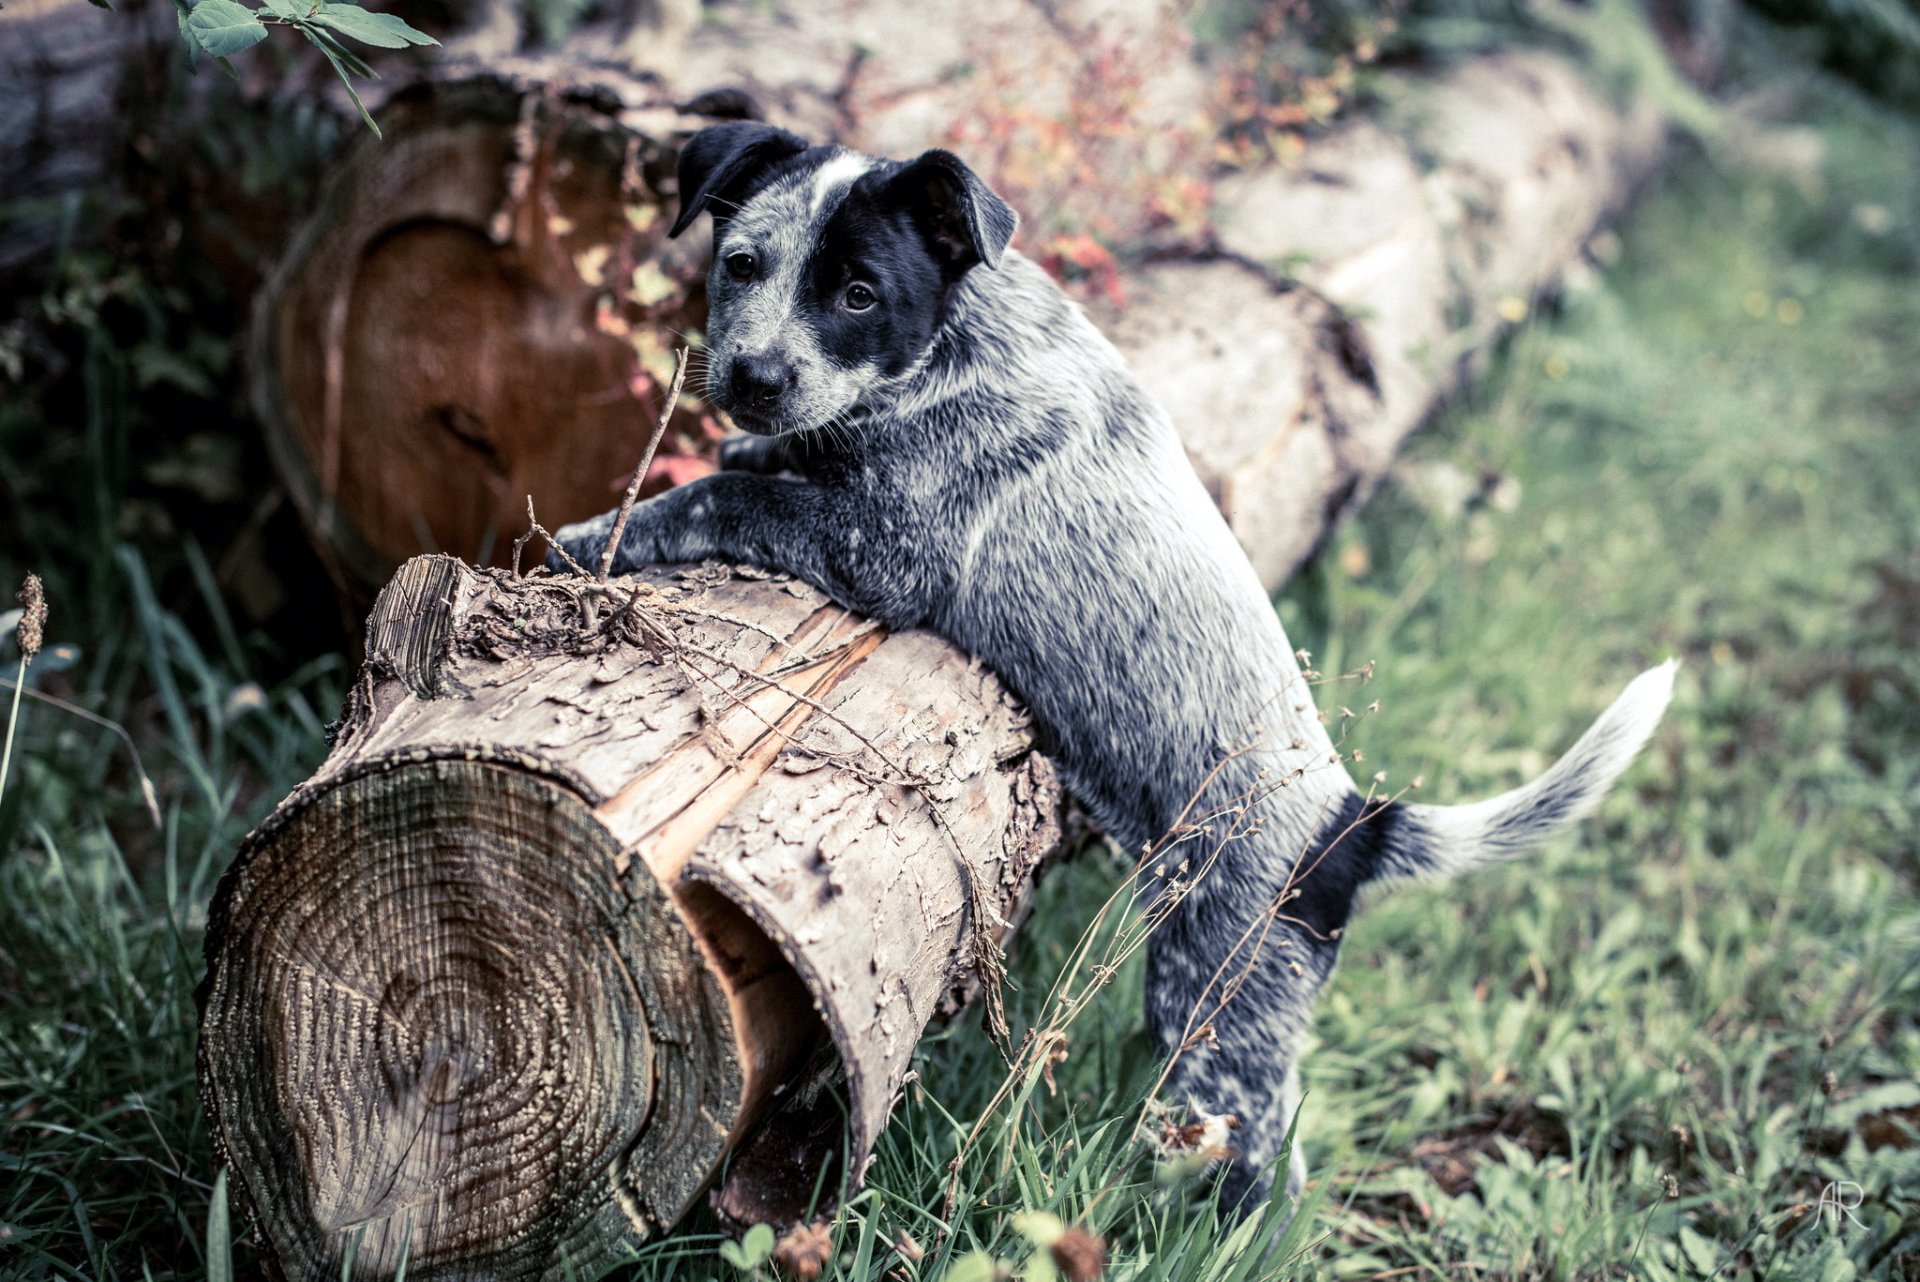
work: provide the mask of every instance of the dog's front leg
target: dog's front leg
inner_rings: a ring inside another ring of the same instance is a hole
[[[722,473],[691,481],[637,505],[632,511],[612,563],[613,571],[625,573],[648,564],[691,562],[712,558],[746,561],[816,582],[829,572],[823,556],[827,501],[820,487],[802,482],[744,473]],[[565,526],[555,536],[560,546],[586,568],[596,569],[618,515],[610,511],[587,521]]]
[[[614,571],[629,572],[644,565],[716,559],[743,562],[791,574],[819,588],[843,605],[890,624],[917,623],[924,612],[923,593],[914,579],[885,571],[884,564],[859,554],[859,531],[840,492],[828,486],[787,478],[725,471],[677,487],[634,507],[613,561]],[[596,569],[618,514],[611,512],[561,529],[554,536],[562,548],[588,570]]]

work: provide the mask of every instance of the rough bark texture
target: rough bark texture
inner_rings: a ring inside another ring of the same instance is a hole
[[[1334,525],[1371,493],[1404,439],[1485,359],[1498,335],[1580,263],[1585,245],[1652,171],[1664,147],[1665,125],[1653,108],[1615,109],[1567,59],[1544,53],[1514,53],[1469,60],[1432,80],[1411,84],[1383,119],[1355,122],[1310,145],[1304,169],[1259,169],[1223,179],[1215,189],[1216,259],[1161,262],[1134,276],[1126,308],[1101,308],[1098,318],[1149,387],[1172,410],[1192,458],[1266,582],[1283,583]]]
[[[411,560],[375,603],[365,664],[327,762],[252,835],[222,882],[210,914],[202,1005],[200,1082],[218,1154],[233,1170],[235,1191],[286,1277],[337,1277],[346,1254],[384,1275],[406,1257],[409,1276],[585,1277],[682,1215],[730,1152],[737,1155],[715,1204],[734,1223],[797,1221],[824,1170],[832,1194],[842,1145],[860,1162],[876,1139],[928,1018],[983,963],[1057,837],[1057,788],[995,680],[932,635],[883,632],[795,582],[710,567],[583,589],[584,580],[517,579],[437,557]]]

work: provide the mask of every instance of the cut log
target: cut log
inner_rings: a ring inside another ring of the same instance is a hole
[[[1397,87],[1396,104],[1377,119],[1357,120],[1312,143],[1300,168],[1271,166],[1226,177],[1215,186],[1215,237],[1220,253],[1205,261],[1160,260],[1131,277],[1127,307],[1097,306],[1096,317],[1174,417],[1190,456],[1266,583],[1283,584],[1343,517],[1358,509],[1386,474],[1402,442],[1482,365],[1501,336],[1585,263],[1585,247],[1652,174],[1665,148],[1666,122],[1650,103],[1613,104],[1561,55],[1529,52],[1483,56]]]
[[[381,116],[387,138],[358,135],[255,306],[253,398],[275,461],[319,548],[349,581],[376,586],[410,555],[443,550],[484,563],[503,564],[532,494],[544,518],[564,524],[613,507],[657,415],[678,334],[704,323],[703,263],[667,244],[674,139],[702,123],[659,105],[613,112],[608,95],[487,75],[446,84],[423,83],[389,101]],[[665,450],[671,458],[708,434],[695,404],[677,417]]]
[[[1056,784],[998,683],[933,635],[884,632],[792,581],[710,567],[605,584],[481,571],[438,556],[409,561],[378,599],[368,625],[367,660],[325,764],[251,836],[219,887],[209,917],[199,1060],[202,1097],[233,1192],[285,1277],[337,1277],[349,1255],[371,1272],[504,1278],[588,1276],[682,1216],[731,1153],[715,1204],[729,1223],[793,1223],[859,1175],[926,1024],[949,994],[993,970],[996,941],[1058,837]]]

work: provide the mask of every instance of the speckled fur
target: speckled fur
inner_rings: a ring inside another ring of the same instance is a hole
[[[782,346],[798,372],[772,436],[729,447],[731,470],[678,488],[637,508],[615,561],[619,567],[720,557],[792,571],[844,604],[896,627],[929,626],[977,656],[1026,702],[1070,789],[1112,839],[1133,853],[1156,848],[1144,889],[1166,918],[1149,946],[1148,1023],[1166,1055],[1181,1051],[1168,1084],[1171,1101],[1241,1118],[1240,1158],[1227,1173],[1227,1195],[1265,1194],[1300,1098],[1295,1061],[1359,888],[1371,881],[1454,872],[1518,852],[1565,828],[1595,803],[1653,730],[1671,687],[1670,668],[1647,673],[1543,779],[1504,797],[1457,810],[1364,802],[1330,741],[1268,595],[1187,461],[1168,416],[1133,379],[1118,352],[1040,269],[1017,252],[987,242],[931,304],[939,320],[924,348],[894,374],[866,361],[836,366],[815,336],[827,328],[797,269],[842,201],[867,198],[902,167],[733,125],[728,147],[762,149],[731,172],[739,209],[719,203],[710,333],[718,397],[725,404],[727,364],[742,350]],[[779,261],[750,290],[729,279],[719,260],[741,245]],[[610,530],[611,514],[560,532],[575,554],[595,554]],[[1195,1029],[1193,1014],[1217,1001],[1221,979],[1244,974],[1244,984],[1210,1029]],[[947,193],[962,204],[998,200],[975,181]],[[714,139],[685,192],[727,151]],[[1305,1169],[1295,1148],[1287,1186],[1296,1194]],[[975,227],[1013,229],[992,209]]]

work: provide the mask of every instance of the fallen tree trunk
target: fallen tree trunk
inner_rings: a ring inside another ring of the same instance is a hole
[[[793,581],[708,567],[605,584],[477,571],[438,556],[410,561],[379,598],[368,625],[367,660],[325,764],[251,836],[219,887],[209,916],[199,1078],[217,1154],[233,1173],[232,1190],[286,1277],[339,1277],[344,1259],[380,1273],[508,1278],[587,1276],[680,1217],[732,1153],[715,1205],[730,1223],[791,1223],[862,1171],[836,1168],[842,1146],[860,1164],[880,1131],[927,1020],[956,987],[992,978],[994,944],[1057,838],[1057,787],[998,683],[934,636],[881,631]]]
[[[1615,106],[1568,59],[1538,51],[1478,57],[1401,88],[1397,103],[1379,118],[1356,121],[1313,143],[1299,169],[1263,168],[1221,179],[1215,191],[1215,255],[1155,262],[1130,278],[1128,306],[1098,308],[1096,317],[1176,419],[1190,456],[1266,583],[1277,588],[1380,483],[1404,440],[1483,365],[1502,332],[1526,318],[1567,272],[1585,267],[1585,248],[1653,172],[1666,146],[1666,121],[1650,102]]]
[[[711,117],[678,113],[662,86],[554,55],[499,59],[499,74],[416,87],[384,113],[391,143],[361,142],[339,167],[324,205],[295,240],[259,307],[254,352],[254,401],[318,544],[363,585],[378,584],[403,557],[432,549],[499,563],[527,493],[557,521],[610,508],[654,412],[670,345],[704,324],[703,244],[667,241],[676,144]],[[1141,262],[1087,302],[1149,388],[1173,413],[1194,462],[1265,580],[1276,587],[1380,480],[1402,439],[1454,390],[1501,332],[1580,260],[1584,246],[1656,164],[1665,134],[1656,109],[1611,105],[1567,58],[1538,52],[1484,57],[1399,86],[1398,103],[1383,119],[1356,120],[1312,141],[1301,166],[1271,163],[1215,181],[1211,222],[1199,241],[1159,247],[1139,228]],[[966,140],[912,129],[934,107],[963,112],[965,85],[920,66],[933,88],[853,76],[836,90],[848,142],[879,138],[889,152]],[[753,81],[791,123],[818,122],[827,87]],[[698,455],[720,428],[690,397],[668,454]],[[735,60],[715,59],[704,30],[687,56],[710,74],[748,58],[762,36],[739,37]],[[1134,156],[1116,152],[1087,189],[1113,203]],[[1034,158],[986,151],[977,160],[1015,172]],[[743,110],[736,97],[709,95],[712,109]],[[1040,238],[1057,211],[1031,209]]]

